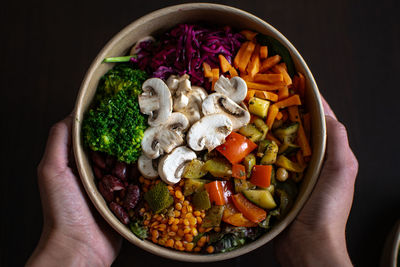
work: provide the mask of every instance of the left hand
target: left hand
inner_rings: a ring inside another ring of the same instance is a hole
[[[28,261],[27,266],[50,266],[69,265],[110,266],[118,254],[121,246],[121,237],[109,227],[93,208],[90,204],[79,180],[70,167],[69,155],[71,143],[71,131],[72,117],[68,117],[53,126],[50,132],[44,155],[38,167],[38,181],[44,216],[44,223],[41,238],[36,249]]]

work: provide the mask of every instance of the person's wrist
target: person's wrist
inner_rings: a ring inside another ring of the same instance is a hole
[[[88,247],[84,243],[65,233],[61,230],[44,230],[41,237],[38,245],[28,262],[26,266],[55,266],[59,265],[72,266],[110,266],[111,263],[102,262],[101,257],[99,257]]]
[[[321,229],[307,230],[301,229],[296,229],[295,225],[291,226],[288,231],[283,233],[284,237],[278,241],[277,257],[282,266],[352,266],[350,259],[347,252],[345,237],[344,233],[328,227]]]

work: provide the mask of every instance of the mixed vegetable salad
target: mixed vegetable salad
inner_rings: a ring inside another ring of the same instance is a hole
[[[104,62],[113,62],[117,64],[101,78],[94,100],[82,123],[83,141],[90,150],[97,186],[113,213],[141,239],[147,239],[162,246],[181,251],[204,253],[217,253],[230,251],[256,239],[285,217],[295,201],[300,183],[312,152],[310,145],[310,115],[302,105],[305,92],[305,77],[300,73],[296,73],[292,59],[287,49],[272,37],[247,30],[238,32],[229,27],[218,28],[187,24],[181,24],[157,37],[148,36],[136,42],[127,56],[106,58]]]

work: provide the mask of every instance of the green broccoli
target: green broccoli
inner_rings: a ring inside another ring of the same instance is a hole
[[[101,78],[96,94],[96,100],[86,115],[82,125],[84,143],[91,149],[95,151],[100,151],[116,157],[120,161],[131,163],[137,160],[141,153],[141,143],[145,129],[147,128],[147,118],[140,113],[137,97],[141,92],[141,87],[147,75],[144,71],[132,69],[128,64],[119,64],[108,72]]]

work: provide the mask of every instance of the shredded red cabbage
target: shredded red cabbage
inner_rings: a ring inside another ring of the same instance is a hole
[[[234,32],[229,26],[213,29],[191,24],[181,24],[162,35],[157,42],[145,41],[139,44],[140,51],[138,53],[136,58],[132,59],[133,62],[138,64],[139,68],[146,71],[154,77],[166,79],[172,74],[176,74],[180,75],[187,74],[191,75],[191,84],[209,87],[209,83],[205,83],[202,68],[202,63],[205,62],[214,68],[219,66],[218,55],[221,54],[231,63],[233,57],[237,52],[244,40],[242,35]]]

